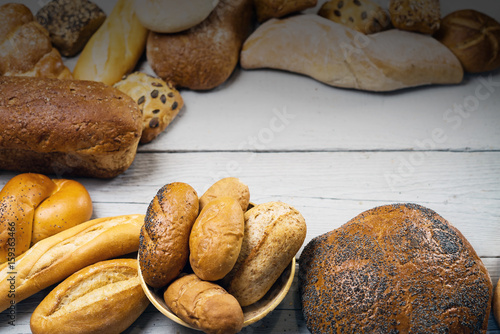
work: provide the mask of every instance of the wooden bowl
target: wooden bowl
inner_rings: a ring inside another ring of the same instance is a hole
[[[288,292],[293,281],[296,267],[296,261],[294,257],[293,259],[275,283],[263,298],[250,306],[243,307],[244,319],[244,327],[252,324],[262,319],[279,305]],[[159,289],[153,288],[146,284],[139,265],[139,276],[142,287],[146,295],[151,302],[160,312],[173,321],[186,327],[199,330],[199,329],[188,324],[175,315],[167,306],[163,298],[164,288]]]

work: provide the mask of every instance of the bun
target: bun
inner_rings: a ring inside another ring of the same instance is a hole
[[[35,243],[47,237],[86,221],[92,216],[92,202],[90,196],[84,186],[77,181],[61,179],[52,180],[41,174],[19,174],[8,181],[0,192],[0,206],[1,210],[0,223],[0,263],[6,262],[8,258],[19,255],[26,251]]]
[[[487,329],[492,293],[492,283],[487,270],[473,248],[460,232],[434,211],[415,204],[394,204],[375,208],[364,212],[337,229],[312,239],[305,247],[299,259],[299,293],[307,328],[313,333],[335,332],[339,331],[362,333],[416,333],[484,333]]]
[[[271,18],[279,18],[292,13],[301,11],[308,8],[316,6],[317,0],[254,0],[255,10],[256,8],[257,19],[259,22],[263,22]]]
[[[73,74],[76,79],[97,81],[102,82],[108,85],[112,85],[120,80],[126,74],[133,70],[144,51],[148,30],[140,23],[135,14],[133,8],[133,0],[118,0],[111,13],[100,27],[92,36],[85,46],[78,59],[74,69]]]
[[[257,205],[245,213],[245,232],[240,254],[232,270],[222,281],[222,286],[237,299],[241,306],[251,305],[263,297],[276,281],[293,259],[305,240],[307,230],[305,220],[297,210],[287,204],[279,202],[270,202]]]
[[[139,20],[143,26],[152,31],[160,33],[176,33],[191,28],[206,19],[219,2],[218,0],[211,1],[203,0],[180,1],[170,0],[135,0],[135,12]]]
[[[269,68],[285,70],[306,75],[331,86],[359,89],[373,91],[388,91],[429,84],[449,84],[462,82],[463,70],[458,60],[449,49],[430,36],[393,29],[369,35],[364,35],[354,30],[314,14],[304,14],[279,20],[269,20],[257,28],[244,44],[240,61],[244,69]]]
[[[427,34],[431,34],[438,30],[440,26],[440,20],[441,16],[440,11],[440,5],[439,0],[421,0],[417,1],[411,0],[390,0],[389,7],[389,11],[392,23],[398,29],[412,31]]]
[[[51,0],[37,12],[36,17],[37,21],[49,32],[51,42],[59,51],[63,56],[70,57],[74,56],[81,51],[89,39],[105,20],[106,14],[93,2],[86,0]]]
[[[175,182],[163,186],[157,193],[148,207],[144,224],[140,233],[139,259],[142,274],[145,282],[152,287],[160,288],[165,286],[180,274],[189,259],[189,235],[199,212],[198,196],[195,190],[187,184],[179,182]]]
[[[473,10],[460,10],[449,14],[442,19],[441,28],[436,33],[434,37],[449,48],[457,56],[466,72],[475,73],[494,70],[500,67],[500,23],[487,15]]]
[[[233,177],[228,177],[219,180],[212,185],[200,198],[200,210],[204,208],[209,202],[219,197],[228,196],[236,199],[239,203],[243,212],[245,212],[249,205],[250,198],[249,187],[237,178]]]
[[[53,333],[66,334],[102,333],[117,334],[122,332],[127,328],[139,317],[150,303],[144,292],[139,281],[137,259],[116,259],[96,263],[78,271],[69,277],[52,290],[35,309],[31,317],[30,326],[33,334],[46,334]]]
[[[114,177],[125,171],[134,160],[142,129],[142,116],[137,104],[128,96],[116,89],[97,82],[73,80],[61,80],[42,78],[0,77],[0,159],[0,169],[50,174],[107,178]]]
[[[70,71],[63,63],[61,56],[57,50],[53,48],[47,30],[40,25],[34,18],[29,8],[24,5],[15,3],[9,3],[0,6],[0,43],[0,76],[18,76],[43,77],[63,79],[70,79],[72,76]]]
[[[182,87],[194,90],[210,90],[222,84],[227,80],[238,64],[240,50],[243,42],[250,32],[252,20],[252,0],[221,0],[217,6],[207,19],[190,29],[176,34],[162,34],[151,32],[148,37],[146,49],[147,59],[151,67],[158,76],[177,87]]]
[[[239,203],[233,197],[221,197],[211,201],[206,205],[198,216],[192,228],[189,239],[190,261],[191,267],[196,275],[202,280],[213,281],[221,279],[230,272],[237,260],[240,252],[244,233],[244,219],[243,212]]]
[[[114,86],[131,97],[138,105],[141,110],[143,119],[142,134],[140,141],[141,144],[149,143],[161,133],[173,120],[183,106],[183,100],[180,94],[171,84],[164,81],[162,79],[153,77],[141,72],[134,72],[115,84]]]
[[[224,334],[238,333],[242,328],[244,321],[244,317],[243,312],[237,300],[217,284],[200,280],[195,274],[190,274],[182,277],[174,281],[167,289],[164,294],[165,303],[178,317],[194,327],[199,329],[208,334]]]
[[[49,286],[59,282],[79,270],[94,263],[138,251],[140,229],[144,221],[144,215],[125,215],[121,216],[101,218],[88,221],[73,227],[40,241],[16,259],[15,265],[9,258],[9,261],[0,266],[0,312],[8,308],[13,300],[17,303]],[[14,282],[8,279],[12,277],[12,266],[15,266],[15,273]],[[15,284],[15,291],[12,292],[11,284]]]

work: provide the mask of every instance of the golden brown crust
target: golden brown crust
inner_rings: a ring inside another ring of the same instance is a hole
[[[226,196],[232,197],[238,201],[243,211],[247,210],[250,200],[250,196],[249,187],[237,178],[233,177],[226,177],[214,183],[200,198],[200,211],[207,204],[211,201],[219,197]]]
[[[158,288],[163,287],[179,275],[188,260],[189,254],[189,234],[199,212],[198,196],[195,190],[187,184],[180,182],[175,182],[163,186],[157,193],[148,207],[144,224],[141,230],[140,237],[139,256],[141,271],[145,282],[151,286]]]
[[[34,334],[53,333],[68,334],[77,333],[81,334],[100,333],[121,333],[127,328],[139,317],[150,303],[144,292],[139,281],[137,259],[115,259],[96,263],[80,270],[69,277],[52,290],[35,309],[30,320],[30,328]]]
[[[142,131],[142,117],[137,104],[123,92],[98,82],[41,78],[7,77],[0,77],[0,159],[0,168],[4,169],[51,174],[61,174],[97,177],[113,177],[125,171],[133,162]]]
[[[317,4],[317,0],[254,0],[254,4],[256,9],[257,19],[259,22],[263,22],[271,18],[279,18],[289,14],[301,11],[308,8],[313,7]]]
[[[138,251],[140,229],[144,221],[144,215],[125,215],[95,219],[83,223],[40,241],[23,254],[16,258],[16,264],[9,261],[0,266],[0,312],[8,308],[13,300],[19,302],[49,286],[59,282],[79,270],[94,263]],[[11,294],[11,283],[15,285],[15,293]],[[11,271],[15,269],[15,275]]]
[[[209,334],[229,334],[239,332],[243,326],[244,318],[243,312],[237,300],[217,284],[201,280],[194,274],[190,274],[182,277],[174,281],[167,289],[164,294],[164,298],[167,305],[177,316],[194,327],[198,328]]]
[[[148,37],[146,49],[148,62],[158,76],[177,87],[183,87],[195,90],[207,90],[212,89],[220,85],[228,79],[238,63],[240,50],[244,40],[250,32],[252,13],[252,0],[239,0],[235,1],[221,0],[217,6],[207,18],[199,24],[192,28],[175,34],[162,34],[150,32]]]
[[[449,14],[442,19],[441,27],[434,36],[438,40],[449,48],[457,56],[466,72],[475,73],[494,70],[500,67],[500,23],[494,19],[483,13],[473,10],[459,10]]]
[[[339,332],[374,333],[380,332],[437,333],[441,332],[456,333],[486,333],[491,303],[492,285],[488,272],[472,247],[462,234],[434,211],[415,204],[397,204],[378,207],[364,212],[337,229],[312,239],[303,250],[299,262],[299,288],[303,311],[307,326],[312,333]]]
[[[390,0],[389,11],[392,23],[395,27],[399,29],[418,32],[427,34],[431,34],[439,29],[441,16],[440,11],[440,5],[439,0],[420,0],[416,1],[412,0]]]
[[[243,211],[237,200],[232,197],[225,196],[210,201],[203,209],[198,216],[194,224],[189,238],[190,260],[191,267],[196,275],[203,280],[214,281],[221,279],[230,272],[237,260],[240,252],[244,234],[244,218]]]
[[[4,5],[0,6],[0,21],[3,25],[0,29],[0,75],[29,76],[39,76],[43,77],[64,79],[71,78],[71,73],[68,68],[64,65],[61,57],[58,51],[53,48],[47,30],[38,23],[34,18],[30,10],[25,5],[14,3],[9,3]]]

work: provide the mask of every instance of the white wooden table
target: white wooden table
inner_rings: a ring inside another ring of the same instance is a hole
[[[460,230],[471,243],[487,267],[496,286],[500,273],[500,71],[466,76],[462,84],[450,86],[431,86],[386,93],[373,93],[329,87],[306,77],[290,73],[268,70],[245,71],[238,68],[224,85],[210,92],[180,91],[186,105],[174,121],[161,136],[151,143],[140,147],[132,167],[123,174],[111,180],[78,179],[89,191],[94,203],[94,218],[144,212],[159,188],[168,182],[181,181],[191,185],[201,194],[214,182],[223,177],[236,176],[249,185],[252,202],[259,203],[274,200],[283,201],[297,208],[307,220],[308,232],[304,245],[314,237],[336,228],[363,211],[379,205],[402,202],[418,203],[436,211]],[[241,333],[308,333],[301,313],[296,280],[285,300],[266,318],[244,329]],[[196,333],[171,322],[151,305],[125,333]],[[16,326],[9,326],[6,312],[0,314],[0,333],[29,333],[30,313],[51,289],[47,289],[17,305]],[[472,3],[461,1],[442,1],[442,14],[461,8],[474,8],[500,19],[500,13],[491,0],[477,0]],[[17,173],[0,171],[0,187]],[[491,315],[488,333],[500,333],[499,327]],[[99,1],[102,8],[109,13],[115,1]],[[26,2],[35,13],[43,1]],[[151,69],[143,61],[139,69],[147,72]],[[74,66],[74,59],[69,59],[68,66]]]

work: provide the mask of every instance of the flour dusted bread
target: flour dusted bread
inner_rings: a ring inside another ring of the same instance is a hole
[[[126,170],[133,162],[142,131],[142,120],[141,113],[137,105],[130,97],[118,90],[98,82],[79,80],[63,80],[44,78],[0,77],[0,154],[0,169],[49,174],[81,176],[105,178],[115,177]]]
[[[452,84],[462,82],[463,70],[458,60],[449,49],[430,36],[426,35],[393,29],[369,35],[364,35],[354,30],[314,14],[303,14],[279,20],[272,19],[263,24],[246,40],[241,53],[241,64],[244,69],[269,68],[285,70],[309,76],[328,85],[374,91],[388,91],[428,84]]]
[[[299,261],[299,291],[306,324],[311,333],[486,333],[491,306],[492,284],[488,271],[470,244],[459,231],[434,211],[415,204],[395,204],[378,207],[364,212],[337,229],[312,239],[304,248]]]
[[[29,8],[22,4],[14,3],[8,3],[0,6],[0,75],[9,76],[19,76],[42,77],[65,79],[73,77],[70,71],[63,63],[60,53],[52,46],[48,31],[39,24],[35,19]]]

